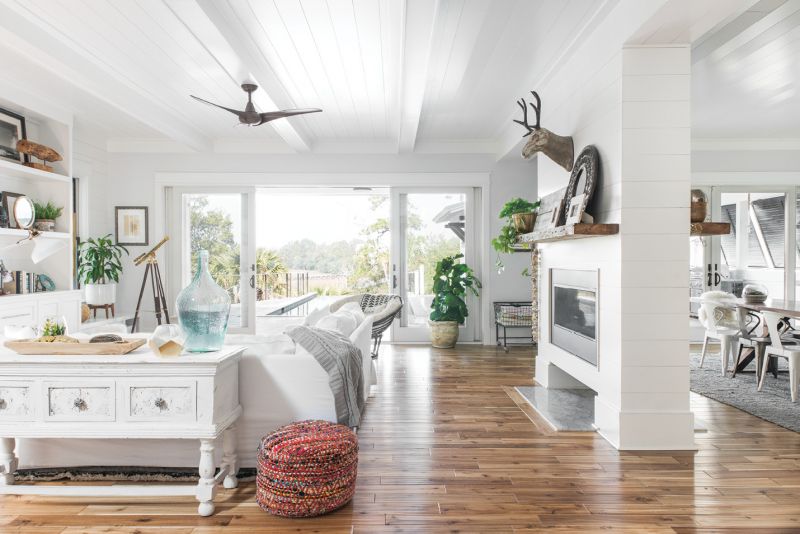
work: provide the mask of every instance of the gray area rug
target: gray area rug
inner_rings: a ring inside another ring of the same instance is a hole
[[[800,402],[792,403],[790,396],[788,366],[785,360],[779,359],[779,372],[777,380],[772,374],[768,374],[762,391],[758,393],[757,388],[754,362],[749,365],[746,372],[738,373],[735,378],[722,376],[720,358],[717,352],[707,354],[702,368],[700,368],[700,351],[692,347],[690,364],[691,390],[697,393],[731,406],[796,432],[800,432]]]

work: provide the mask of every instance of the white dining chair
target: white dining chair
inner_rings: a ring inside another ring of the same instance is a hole
[[[726,376],[729,366],[728,361],[734,356],[733,352],[739,335],[741,331],[738,322],[735,304],[726,302],[722,300],[713,300],[708,299],[701,301],[698,317],[705,330],[704,342],[701,355],[700,368],[703,365],[709,340],[718,340],[721,346],[720,351],[722,374]]]
[[[800,383],[800,341],[781,338],[780,323],[784,319],[780,314],[772,312],[764,311],[762,313],[767,325],[770,336],[770,344],[766,347],[762,370],[758,390],[761,391],[766,378],[768,362],[773,358],[781,357],[789,361],[789,376],[791,401],[796,403],[798,394],[798,386]]]
[[[766,347],[769,343],[770,339],[768,333],[763,331],[765,326],[760,316],[741,306],[737,308],[737,315],[740,332],[738,339],[736,354],[733,364],[732,376],[735,377],[739,366],[743,359],[743,350],[752,348],[756,362],[756,387],[760,381],[760,375]]]

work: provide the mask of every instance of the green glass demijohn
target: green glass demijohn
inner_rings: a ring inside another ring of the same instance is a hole
[[[197,271],[191,283],[179,293],[176,303],[180,325],[184,332],[185,338],[185,349],[189,352],[208,352],[220,350],[223,346],[227,328],[231,304],[231,299],[228,293],[214,281],[209,271],[209,254],[207,250],[201,250],[198,255]]]

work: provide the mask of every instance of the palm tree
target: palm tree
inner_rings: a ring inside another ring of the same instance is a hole
[[[281,290],[285,284],[282,282],[284,274],[288,271],[281,258],[275,251],[262,248],[258,248],[256,252],[257,291],[260,301],[271,297],[277,292]]]

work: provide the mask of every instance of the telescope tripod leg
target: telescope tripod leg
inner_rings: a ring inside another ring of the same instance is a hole
[[[148,262],[145,269],[142,285],[140,290],[137,302],[136,310],[135,312],[131,329],[131,333],[135,333],[138,325],[138,320],[140,313],[142,300],[146,285],[151,266]]]
[[[162,278],[160,273],[160,269],[157,263],[153,267],[153,275],[154,275],[158,291],[159,298],[160,298],[166,324],[170,324],[171,322],[170,318],[163,285]]]

